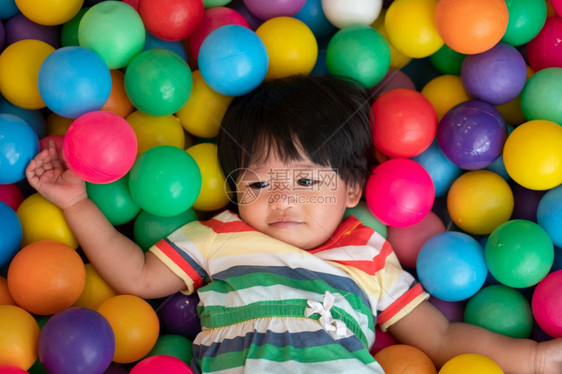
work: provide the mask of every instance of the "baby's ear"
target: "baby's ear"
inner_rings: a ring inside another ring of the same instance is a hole
[[[362,194],[362,189],[360,184],[359,183],[355,183],[353,184],[348,184],[347,189],[347,208],[351,208],[357,205],[361,198]]]

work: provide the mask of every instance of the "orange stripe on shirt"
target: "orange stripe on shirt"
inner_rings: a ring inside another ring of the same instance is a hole
[[[197,289],[202,285],[202,280],[201,276],[197,272],[168,242],[163,239],[154,244],[156,247],[186,273],[189,277],[194,283],[194,288]]]
[[[237,221],[225,222],[213,218],[206,221],[203,221],[200,223],[210,228],[218,234],[226,233],[230,233],[251,231],[255,231],[255,229],[241,221]]]
[[[354,267],[363,271],[370,275],[374,275],[385,267],[388,256],[392,254],[393,250],[390,244],[385,241],[382,247],[380,252],[371,260],[364,261],[360,260],[353,260],[349,261],[341,260],[330,260],[339,263],[343,265]]]
[[[398,299],[382,312],[381,312],[377,318],[377,324],[382,325],[388,321],[398,313],[404,309],[407,305],[424,292],[421,283],[417,283],[411,288],[401,296]]]

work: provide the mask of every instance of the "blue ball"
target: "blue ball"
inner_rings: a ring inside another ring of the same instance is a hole
[[[552,240],[553,244],[558,247],[562,247],[562,185],[549,190],[543,195],[539,202],[537,210],[537,222],[548,234]]]
[[[443,153],[439,147],[437,140],[434,140],[430,146],[422,153],[412,158],[415,161],[422,165],[430,175],[431,178],[435,187],[435,196],[437,197],[445,195],[454,181],[462,174],[463,170],[450,161]]]
[[[255,32],[243,26],[237,25],[225,25],[214,30],[205,38],[200,48],[198,56],[199,69],[203,79],[214,90],[226,96],[238,96],[248,93],[262,83],[268,70],[269,58],[264,44]]]
[[[20,11],[15,2],[15,0],[3,0],[1,1],[0,2],[0,19],[4,19],[5,20],[20,13]]]
[[[38,75],[38,85],[39,93],[46,106],[55,113],[65,118],[76,118],[88,112],[100,109],[106,102],[111,92],[112,82],[109,68],[101,57],[95,52],[83,47],[69,46],[57,49],[46,58],[40,68]]]
[[[0,97],[0,113],[6,113],[16,115],[22,119],[30,125],[37,135],[39,139],[43,138],[47,135],[46,126],[46,122],[40,110],[34,110],[22,108],[13,104],[6,100]]]
[[[8,264],[20,248],[23,233],[21,223],[17,214],[11,207],[0,200],[0,222],[3,222],[0,226],[0,245],[0,268],[5,265]]]
[[[483,248],[476,240],[467,234],[460,232],[448,231],[434,236],[426,241],[419,252],[416,265],[417,274],[422,285],[431,295],[446,301],[459,301],[467,299],[480,290],[487,278],[487,267],[485,262]]]
[[[307,0],[303,6],[295,16],[293,17],[300,20],[306,24],[317,38],[321,38],[333,34],[338,30],[326,17],[322,8],[322,0]]]
[[[37,136],[33,129],[21,118],[12,114],[0,114],[0,184],[6,184],[15,183],[25,178],[25,170],[28,164],[39,151],[39,141]]]
[[[143,50],[158,49],[166,49],[175,53],[185,61],[187,62],[188,58],[187,53],[183,45],[180,41],[166,41],[158,38],[153,35],[147,31],[146,32],[145,42]]]

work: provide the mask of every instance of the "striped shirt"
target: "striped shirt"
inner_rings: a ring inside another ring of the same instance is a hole
[[[375,338],[375,323],[385,330],[429,296],[409,273],[402,269],[389,243],[380,235],[352,216],[343,221],[327,243],[313,250],[305,251],[259,232],[240,220],[239,216],[226,210],[208,221],[190,222],[153,246],[150,250],[186,283],[186,293],[197,291],[200,298],[198,309],[203,331],[194,340],[194,357],[201,371],[205,373],[382,373],[382,369],[369,352]]]

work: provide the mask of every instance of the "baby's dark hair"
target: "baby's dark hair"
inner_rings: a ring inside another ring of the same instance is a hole
[[[266,161],[272,151],[283,161],[299,161],[304,154],[315,163],[333,168],[344,182],[350,185],[360,184],[362,187],[375,164],[374,148],[371,131],[371,109],[367,94],[359,85],[347,80],[328,75],[318,76],[299,76],[301,75],[277,79],[263,83],[248,94],[234,98],[224,116],[218,136],[218,152],[220,165],[232,188],[240,169],[248,166],[250,162],[259,163]]]

